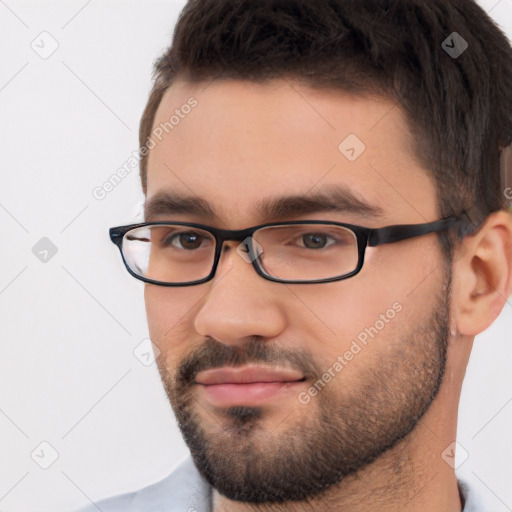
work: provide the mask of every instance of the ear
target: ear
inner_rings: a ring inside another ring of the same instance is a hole
[[[477,232],[464,238],[461,244],[455,249],[453,269],[452,306],[452,328],[462,335],[475,336],[489,327],[498,316],[512,293],[512,212],[504,210],[500,210],[489,215]]]

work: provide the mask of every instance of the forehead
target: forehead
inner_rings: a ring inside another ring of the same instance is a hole
[[[373,204],[384,212],[383,220],[401,219],[405,222],[421,222],[436,218],[435,190],[431,180],[414,156],[412,140],[406,121],[400,108],[388,100],[376,97],[360,97],[337,91],[316,90],[288,80],[278,80],[261,84],[231,80],[194,84],[178,81],[166,92],[156,113],[152,134],[155,145],[149,152],[147,200],[165,191],[189,197],[194,196],[209,203],[216,215],[236,227],[233,219],[239,218],[243,225],[250,221],[259,222],[251,212],[250,205],[260,204],[264,199],[286,195],[302,196],[342,185],[369,204]]]

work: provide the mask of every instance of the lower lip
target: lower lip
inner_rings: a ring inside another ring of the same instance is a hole
[[[298,392],[297,388],[304,382],[300,381],[295,381],[291,382],[261,382],[242,384],[230,384],[198,385],[203,389],[207,399],[214,405],[219,406],[252,405],[258,405],[272,400],[287,392]]]

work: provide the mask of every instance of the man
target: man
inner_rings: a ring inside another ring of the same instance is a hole
[[[450,512],[483,510],[475,493],[457,478],[445,454],[455,444],[459,395],[474,339],[495,320],[512,292],[512,215],[507,209],[505,149],[512,141],[512,51],[506,38],[478,5],[470,0],[259,0],[192,0],[183,8],[171,46],[156,63],[154,86],[141,122],[141,179],[146,198],[144,223],[110,230],[130,273],[146,282],[145,297],[151,339],[161,352],[157,360],[162,381],[192,456],[167,478],[138,492],[108,499],[86,509],[108,511],[357,511]]]

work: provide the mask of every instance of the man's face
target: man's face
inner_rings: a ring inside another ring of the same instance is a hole
[[[261,502],[300,500],[318,493],[371,462],[413,429],[436,394],[443,374],[447,337],[450,269],[445,264],[435,234],[367,249],[364,266],[359,274],[347,280],[321,284],[281,284],[262,279],[236,250],[238,242],[226,242],[214,280],[187,288],[146,285],[145,296],[151,339],[160,348],[159,368],[165,388],[198,468],[220,493],[234,500]],[[438,219],[434,186],[414,156],[407,126],[399,108],[379,98],[359,98],[339,92],[316,91],[285,80],[263,85],[226,81],[195,85],[177,81],[166,93],[157,113],[154,127],[166,122],[193,97],[198,103],[193,109],[180,110],[180,120],[149,153],[147,205],[159,194],[170,193],[208,203],[212,214],[193,214],[186,211],[155,209],[148,220],[197,222],[225,229],[240,229],[268,222],[292,220],[327,220],[372,227],[433,221]],[[320,211],[299,200],[328,194],[340,187],[375,208],[373,212],[347,208]],[[296,199],[282,202],[283,208],[266,217],[260,205],[292,196]],[[353,136],[338,147],[352,133],[366,145],[364,151]]]

